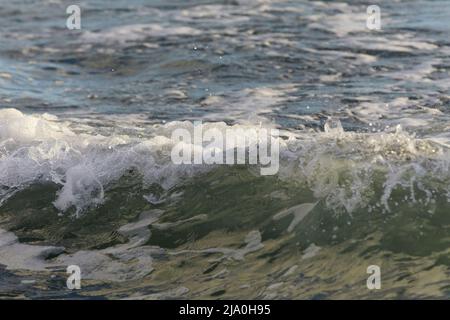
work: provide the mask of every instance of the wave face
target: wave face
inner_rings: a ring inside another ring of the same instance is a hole
[[[366,6],[358,1],[332,2],[288,1],[147,1],[98,1],[82,6],[83,21],[82,31],[70,32],[56,19],[66,8],[54,2],[14,1],[0,8],[0,32],[4,40],[0,52],[0,279],[0,297],[39,298],[92,297],[148,299],[196,298],[305,299],[368,298],[449,298],[450,161],[449,106],[450,63],[449,24],[440,22],[450,14],[445,1],[381,1],[383,32],[366,30]],[[194,132],[194,120],[201,120],[206,131],[279,129],[280,163],[277,175],[261,176],[259,165],[175,165],[170,154],[177,142],[171,136],[176,128]],[[66,269],[70,265],[79,265],[83,275],[83,290],[73,293],[66,288]],[[367,266],[381,266],[382,289],[371,291],[366,288]]]
[[[218,170],[220,165],[196,164],[175,164],[171,158],[171,152],[179,141],[172,139],[172,133],[177,129],[186,129],[193,134],[194,126],[191,122],[172,121],[163,125],[150,125],[137,135],[115,133],[109,136],[96,133],[95,127],[59,120],[54,114],[26,115],[15,109],[2,109],[0,113],[0,128],[2,149],[0,167],[1,203],[6,202],[9,197],[38,183],[50,183],[60,188],[55,195],[54,207],[62,213],[74,208],[76,217],[90,208],[101,205],[105,200],[108,187],[124,177],[132,174],[138,182],[145,186],[158,185],[163,191],[185,183],[192,178],[210,171]],[[397,189],[403,190],[406,201],[432,203],[440,196],[450,197],[449,183],[450,173],[450,154],[447,146],[432,139],[420,139],[402,130],[400,124],[392,130],[375,133],[345,132],[340,122],[330,118],[325,122],[324,131],[301,130],[295,131],[283,131],[279,139],[281,168],[276,176],[280,180],[297,184],[310,190],[315,198],[324,200],[330,209],[351,214],[355,209],[369,207],[370,202],[390,213],[392,205],[392,193]],[[224,132],[228,129],[243,130],[259,127],[248,125],[231,125],[216,123],[204,123],[204,131],[212,129]],[[247,169],[255,171],[254,166],[246,165]],[[202,148],[205,153],[208,147],[206,142]]]

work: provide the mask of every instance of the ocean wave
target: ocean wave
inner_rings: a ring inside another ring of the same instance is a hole
[[[59,120],[55,115],[26,115],[15,109],[2,109],[0,115],[0,203],[4,203],[16,192],[38,183],[54,183],[60,187],[54,205],[61,213],[74,208],[77,216],[88,208],[102,205],[109,187],[132,171],[136,171],[143,185],[157,184],[166,190],[186,182],[191,178],[217,169],[218,165],[176,165],[171,160],[171,151],[177,142],[170,137],[177,127],[193,131],[193,123],[176,121],[160,125],[148,125],[144,130],[130,131],[128,127],[122,134],[106,135],[100,134],[90,124]],[[406,191],[405,201],[422,201],[427,204],[437,196],[450,195],[450,157],[448,147],[432,139],[418,138],[398,126],[381,132],[346,132],[338,120],[329,118],[322,130],[305,129],[301,130],[282,130],[278,139],[280,146],[280,168],[276,178],[295,183],[310,190],[316,199],[324,199],[329,207],[335,210],[344,210],[350,213],[357,209],[377,205],[389,212],[392,208],[391,195],[398,188]],[[204,123],[206,128],[213,128],[223,132],[230,128],[259,128],[263,125],[228,125],[222,122]],[[207,150],[208,146],[203,146],[203,151]],[[247,165],[250,171],[253,166]]]

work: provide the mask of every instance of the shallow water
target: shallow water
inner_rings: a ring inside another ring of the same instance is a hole
[[[0,277],[0,298],[47,298],[222,299],[226,298],[299,299],[386,298],[390,299],[449,298],[450,160],[449,112],[450,100],[450,7],[447,1],[378,1],[382,17],[382,31],[371,31],[366,28],[366,2],[356,1],[113,1],[80,1],[82,30],[66,29],[65,1],[17,1],[0,1]],[[280,168],[276,176],[261,176],[256,165],[176,165],[171,162],[172,133],[175,128],[191,129],[193,120],[202,120],[207,127],[222,131],[232,128],[279,128]],[[82,289],[73,291],[66,288],[66,266],[76,264],[82,269]],[[369,265],[381,266],[381,290],[368,290],[366,284]]]

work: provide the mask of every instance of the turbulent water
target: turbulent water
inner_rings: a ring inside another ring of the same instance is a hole
[[[6,298],[259,299],[450,298],[450,1],[376,1],[381,9],[381,31],[366,28],[367,1],[208,0],[80,1],[82,30],[66,29],[68,1],[0,1],[0,298]],[[170,156],[175,143],[170,135],[177,127],[192,130],[195,119],[222,132],[228,129],[277,128],[280,132],[280,171],[274,176],[262,176],[256,165],[174,165]],[[82,270],[82,290],[68,290],[66,267],[77,264]],[[369,290],[366,284],[369,265],[381,267],[381,289]]]

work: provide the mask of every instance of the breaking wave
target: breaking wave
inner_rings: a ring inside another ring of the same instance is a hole
[[[171,133],[177,128],[193,129],[192,123],[175,121],[160,125],[138,126],[134,132],[127,129],[109,136],[106,129],[100,134],[95,126],[68,120],[61,120],[51,114],[35,115],[26,115],[15,109],[2,109],[0,115],[0,203],[4,204],[14,193],[40,183],[53,183],[60,187],[53,205],[62,212],[74,209],[77,216],[88,208],[102,205],[109,187],[131,172],[135,172],[144,185],[156,184],[165,190],[187,182],[192,177],[217,169],[218,165],[174,165],[170,157],[171,150],[177,141],[171,140]],[[397,190],[403,190],[403,201],[427,203],[433,203],[438,195],[450,196],[450,155],[446,145],[431,139],[421,139],[403,130],[400,125],[388,131],[367,133],[344,131],[338,119],[329,118],[322,129],[280,130],[280,169],[276,177],[283,181],[293,182],[301,188],[308,187],[316,200],[323,199],[332,210],[352,213],[355,209],[374,206],[379,206],[389,212],[396,204],[391,195]],[[248,124],[231,126],[221,122],[204,124],[206,128],[213,128],[223,131],[229,128],[259,128]],[[248,169],[257,176],[258,171],[247,165]]]

